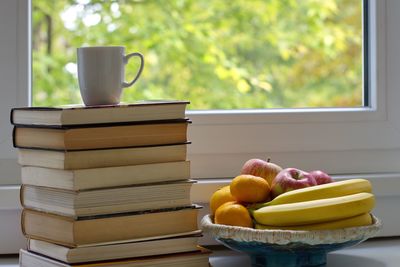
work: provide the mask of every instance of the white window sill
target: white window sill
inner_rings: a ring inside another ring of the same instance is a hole
[[[336,251],[328,254],[328,262],[326,267],[360,266],[365,267],[397,267],[400,260],[400,239],[380,239],[376,240],[370,240],[351,248]],[[213,253],[210,258],[210,262],[213,267],[241,267],[250,266],[250,262],[248,257],[242,254],[218,247]],[[0,267],[18,267],[18,255],[12,256],[0,256]]]
[[[345,266],[368,267],[398,267],[400,259],[400,239],[380,239],[376,240],[370,240],[351,248],[336,251],[329,254],[326,267],[341,267]],[[250,260],[246,255],[224,249],[223,249],[214,252],[209,260],[213,267],[239,267],[250,266]]]

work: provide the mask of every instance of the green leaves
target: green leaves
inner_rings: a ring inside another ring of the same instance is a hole
[[[142,76],[134,86],[124,91],[123,101],[158,98],[187,99],[191,101],[190,109],[288,108],[301,107],[361,106],[362,102],[362,48],[361,1],[335,0],[320,1],[312,0],[299,1],[289,0],[238,0],[230,1],[208,0],[179,0],[107,1],[95,0],[57,1],[33,0],[33,105],[56,105],[81,102],[76,76],[66,70],[66,65],[76,62],[76,48],[85,45],[125,45],[127,52],[139,51],[144,54],[146,63]],[[127,79],[136,72],[137,64],[127,64]],[[52,49],[48,50],[49,42]]]

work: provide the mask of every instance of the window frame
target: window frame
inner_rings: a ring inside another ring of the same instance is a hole
[[[211,193],[217,188],[228,183],[231,178],[238,174],[244,161],[252,157],[265,158],[270,157],[273,161],[284,166],[294,166],[307,170],[322,169],[333,175],[336,179],[364,177],[372,180],[377,198],[386,206],[378,205],[376,212],[383,218],[388,218],[383,235],[400,235],[396,222],[400,220],[398,213],[394,213],[400,196],[396,189],[400,186],[400,121],[400,106],[395,99],[400,99],[400,75],[396,74],[400,66],[400,56],[396,49],[400,46],[400,39],[396,30],[400,22],[400,18],[397,14],[400,9],[400,3],[395,0],[368,0],[370,9],[369,32],[369,58],[370,62],[369,77],[369,106],[358,108],[328,109],[315,109],[223,111],[190,111],[186,114],[193,122],[189,129],[189,139],[193,142],[189,147],[189,158],[192,164],[192,178],[199,179],[192,192],[192,200],[196,203],[207,203]],[[20,168],[16,162],[16,151],[12,146],[12,128],[9,121],[10,108],[17,106],[27,106],[30,102],[30,66],[31,62],[29,26],[30,22],[30,0],[2,0],[0,4],[0,78],[0,115],[0,131],[2,138],[0,144],[0,189],[8,194],[0,194],[0,218],[5,210],[19,212],[20,208],[18,196]],[[8,221],[1,224],[0,233],[13,232],[6,229],[18,226],[14,221]],[[0,253],[7,253],[2,250],[0,245]]]
[[[370,8],[369,20],[368,51],[370,67],[368,77],[369,103],[364,107],[357,108],[305,109],[284,109],[229,111],[189,111],[188,116],[194,121],[188,132],[193,143],[190,147],[190,155],[193,162],[193,176],[201,178],[215,178],[232,177],[240,171],[240,167],[246,159],[253,157],[268,158],[279,164],[308,169],[320,168],[334,174],[382,172],[392,172],[399,171],[398,167],[391,164],[389,152],[386,157],[388,164],[376,163],[365,155],[366,150],[372,153],[387,149],[393,149],[399,136],[397,131],[393,126],[398,125],[400,120],[391,114],[400,112],[397,106],[390,103],[390,97],[394,92],[386,86],[386,9],[386,1],[368,1]],[[334,158],[338,160],[337,164],[331,164]],[[376,139],[377,134],[386,138]],[[378,153],[381,158],[383,153]]]
[[[187,115],[194,122],[189,128],[189,139],[193,142],[189,147],[189,157],[192,161],[192,178],[228,178],[237,174],[244,161],[251,157],[270,158],[275,162],[283,166],[294,166],[305,169],[323,169],[333,174],[385,172],[398,172],[400,168],[389,159],[394,155],[400,155],[400,146],[397,142],[399,135],[397,128],[400,124],[400,119],[392,115],[400,112],[400,107],[394,102],[395,88],[386,86],[386,80],[391,77],[386,76],[386,37],[386,1],[369,0],[370,11],[369,35],[370,87],[370,104],[359,108],[304,109],[234,110],[188,111]],[[9,35],[14,37],[16,47],[8,47],[16,62],[15,71],[9,85],[0,91],[0,103],[6,114],[14,106],[28,106],[31,98],[30,91],[31,76],[30,71],[31,58],[30,47],[30,0],[6,1],[16,9],[16,35]],[[14,161],[16,157],[15,149],[12,148],[11,127],[8,119],[0,121],[2,129],[7,129],[5,141],[0,144],[0,163],[4,168],[7,177],[0,175],[0,184],[18,184],[18,166]],[[374,161],[375,154],[386,160]],[[10,66],[9,62],[3,64],[5,68]],[[370,156],[366,158],[365,151],[369,152]],[[332,165],[332,159],[337,159],[336,163]],[[385,155],[384,150],[391,150]],[[385,138],[376,138],[377,135]]]
[[[237,174],[244,161],[251,157],[270,158],[275,162],[283,166],[294,166],[305,169],[323,169],[333,174],[384,172],[398,172],[400,168],[390,160],[394,152],[398,156],[400,147],[397,142],[399,135],[397,129],[400,119],[392,115],[400,112],[400,107],[390,102],[395,89],[386,87],[386,37],[386,1],[369,0],[368,4],[371,11],[368,26],[370,72],[368,76],[370,102],[366,107],[350,108],[245,110],[226,110],[190,111],[186,114],[194,122],[189,128],[189,139],[193,142],[189,147],[189,157],[192,161],[192,178],[228,178]],[[9,5],[13,5],[17,13],[15,42],[17,47],[11,47],[15,55],[16,63],[14,76],[15,84],[11,82],[8,90],[1,90],[0,102],[7,113],[12,106],[28,106],[31,98],[30,89],[31,78],[30,73],[31,56],[30,49],[30,0],[9,1]],[[17,176],[19,167],[13,160],[16,156],[11,144],[11,137],[9,133],[7,141],[0,144],[1,163],[6,171],[7,177],[0,176],[0,184],[18,184]],[[11,126],[8,120],[0,122],[1,127],[11,133]],[[383,150],[391,150],[383,157],[388,160],[373,161],[375,154],[382,158]],[[336,164],[332,164],[332,159],[337,159]],[[369,151],[370,157],[365,155],[365,151]],[[386,137],[376,139],[376,135]]]

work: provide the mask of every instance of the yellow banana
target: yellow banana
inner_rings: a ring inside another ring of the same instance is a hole
[[[354,194],[364,192],[372,193],[372,188],[371,184],[368,180],[364,179],[349,179],[342,181],[334,182],[326,184],[319,185],[298,189],[287,192],[280,195],[273,199],[272,201],[260,204],[256,204],[249,207],[252,209],[257,209],[266,206],[300,202],[328,198],[336,197]]]
[[[301,225],[319,223],[342,219],[355,216],[369,212],[373,209],[375,203],[374,194],[363,192],[361,193],[338,197],[300,202],[263,207],[259,209],[251,211],[252,214],[256,222],[260,224],[275,226],[286,226]]]
[[[328,230],[344,228],[371,225],[373,221],[371,215],[368,213],[363,213],[363,214],[343,219],[332,221],[320,223],[303,225],[293,226],[273,226],[260,224],[256,224],[255,227],[257,229],[263,229],[276,230],[276,229],[285,230]]]

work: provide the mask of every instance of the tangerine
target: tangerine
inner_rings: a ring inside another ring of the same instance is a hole
[[[215,223],[220,224],[235,226],[249,227],[252,228],[253,226],[253,222],[249,212],[247,208],[235,201],[231,201],[225,203],[219,207],[216,211],[214,219]]]
[[[271,191],[270,186],[264,178],[252,175],[242,174],[243,175],[236,176],[231,182],[230,186],[230,190],[231,194],[235,197],[237,201],[250,203],[261,202],[268,200]]]
[[[236,200],[232,195],[230,191],[230,186],[228,185],[219,189],[212,194],[210,201],[210,206],[211,214],[215,214],[216,211],[218,207],[219,207],[225,203],[230,201],[234,201]]]

